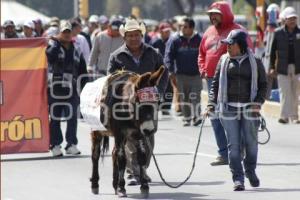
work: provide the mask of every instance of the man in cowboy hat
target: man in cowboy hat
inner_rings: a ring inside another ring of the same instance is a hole
[[[118,70],[124,69],[130,71],[140,74],[148,72],[153,72],[157,70],[163,63],[163,59],[159,52],[149,45],[145,44],[143,41],[143,36],[146,31],[144,24],[139,22],[134,19],[128,19],[125,25],[121,25],[119,30],[124,39],[125,43],[119,48],[113,52],[109,60],[108,69],[108,73],[112,73]],[[137,160],[137,154],[135,146],[135,141],[128,140],[126,144],[125,149],[127,160],[127,171],[129,175],[128,178],[129,180],[128,185],[135,185],[139,184],[139,175],[140,171],[138,167]],[[158,90],[160,94],[163,94],[166,88],[168,80],[168,72],[166,69],[162,77],[158,86]],[[150,162],[152,149],[150,148],[154,146],[154,135],[151,135],[150,138],[151,143],[151,147],[147,147],[146,151],[147,153],[147,162],[146,167],[148,167]],[[152,181],[151,180],[148,176],[148,181]]]

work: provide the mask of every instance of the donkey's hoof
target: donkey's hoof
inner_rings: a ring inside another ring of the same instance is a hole
[[[117,192],[117,194],[119,198],[126,197],[127,197],[126,190],[124,189],[119,189]]]
[[[91,189],[93,194],[99,194],[99,188],[93,188]]]
[[[143,197],[144,199],[149,197],[149,188],[143,188],[139,189],[141,190],[142,199]]]

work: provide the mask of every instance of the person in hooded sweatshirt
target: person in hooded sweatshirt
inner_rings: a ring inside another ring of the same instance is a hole
[[[210,91],[213,78],[216,68],[218,62],[221,56],[226,53],[227,50],[226,45],[221,43],[221,40],[227,37],[231,30],[238,29],[245,29],[240,25],[234,22],[234,16],[231,10],[230,6],[227,2],[221,1],[223,2],[216,2],[212,4],[207,12],[209,16],[210,20],[212,24],[205,32],[202,39],[201,43],[199,47],[198,61],[198,65],[201,77],[206,79],[208,88],[208,92]],[[218,118],[213,118],[211,121],[215,136],[218,148],[218,152],[219,156],[211,164],[212,166],[223,165],[228,165],[228,155],[227,142],[224,130]],[[253,45],[249,36],[247,36],[247,42],[249,47],[253,49]]]

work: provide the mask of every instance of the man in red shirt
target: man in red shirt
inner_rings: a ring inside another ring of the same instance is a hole
[[[230,5],[226,2],[222,1],[220,2],[216,2],[212,4],[207,12],[210,18],[212,25],[205,32],[203,36],[202,41],[199,48],[198,65],[201,76],[207,80],[208,92],[210,91],[212,80],[215,73],[216,67],[218,63],[221,56],[228,51],[226,46],[220,42],[227,37],[231,30],[238,29],[245,29],[240,25],[234,22],[234,16],[231,10]],[[220,165],[224,165],[228,164],[228,157],[227,142],[224,130],[218,118],[213,118],[211,121],[215,135],[216,140],[218,148],[219,155],[214,162],[211,163],[212,166]],[[253,47],[252,43],[249,36],[247,37],[249,47]]]

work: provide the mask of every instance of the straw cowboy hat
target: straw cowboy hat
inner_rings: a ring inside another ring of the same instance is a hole
[[[125,25],[121,25],[119,29],[120,34],[124,37],[126,32],[128,32],[137,30],[141,31],[142,35],[144,35],[146,31],[146,28],[144,24],[143,23],[139,23],[137,20],[133,19],[127,19]]]

